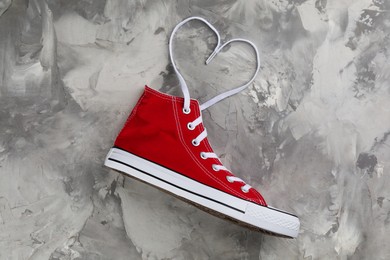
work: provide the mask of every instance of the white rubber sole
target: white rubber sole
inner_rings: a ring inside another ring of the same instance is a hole
[[[286,212],[270,207],[265,207],[236,197],[221,191],[198,182],[183,175],[120,149],[116,148],[112,148],[105,159],[105,165],[111,168],[119,171],[164,190],[216,212],[220,213],[245,224],[259,228],[276,234],[293,238],[298,236],[300,223],[297,217]]]

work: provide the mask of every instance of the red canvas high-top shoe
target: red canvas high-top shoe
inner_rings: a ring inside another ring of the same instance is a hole
[[[216,29],[203,18],[191,17],[178,24],[172,32],[169,45],[170,56],[174,69],[178,76],[184,97],[176,97],[161,93],[146,86],[144,92],[128,118],[123,128],[116,139],[114,146],[109,152],[105,161],[105,165],[173,194],[204,209],[254,229],[259,229],[283,236],[294,237],[298,235],[300,223],[297,217],[289,213],[268,206],[261,194],[241,179],[235,176],[226,168],[222,164],[218,157],[213,151],[207,139],[207,132],[203,125],[201,111],[229,96],[233,95],[246,88],[255,78],[259,69],[259,60],[257,48],[253,43],[243,39],[232,39],[221,46],[219,34]],[[187,85],[179,72],[173,59],[172,44],[174,34],[184,23],[195,19],[204,22],[216,33],[218,39],[217,46],[206,62],[207,64],[223,47],[232,42],[243,42],[251,45],[255,50],[257,61],[256,71],[252,78],[247,84],[217,96],[200,106],[197,100],[190,99]]]

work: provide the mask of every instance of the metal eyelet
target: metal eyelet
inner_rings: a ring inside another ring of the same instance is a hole
[[[241,187],[242,192],[247,193],[250,191],[242,188],[244,187],[244,186]]]
[[[202,159],[207,159],[207,157],[206,157],[204,152],[202,152],[201,151],[200,156]]]
[[[217,166],[214,164],[213,163],[212,168],[214,171],[219,171],[219,169],[215,167]]]
[[[227,181],[231,183],[235,182],[233,181],[229,178],[231,176],[226,176]]]
[[[199,146],[199,142],[195,139],[194,140],[193,138],[192,143],[194,146]]]
[[[192,124],[191,122],[187,124],[187,128],[190,130],[194,130],[195,128]]]
[[[185,114],[189,114],[191,111],[191,109],[189,108],[183,108],[183,113]]]

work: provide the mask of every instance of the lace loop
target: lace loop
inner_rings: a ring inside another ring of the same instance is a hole
[[[260,68],[260,60],[258,51],[256,46],[251,41],[244,39],[238,38],[236,39],[232,39],[225,43],[221,46],[214,52],[213,53],[206,62],[207,65],[211,60],[211,59],[215,57],[216,54],[226,46],[234,42],[241,42],[249,44],[254,50],[255,51],[256,59],[256,69],[250,80],[248,82],[241,86],[222,93],[216,96],[204,103],[200,105],[200,110],[202,111],[222,100],[238,93],[242,91],[248,87],[255,79],[257,75]]]
[[[207,136],[207,132],[205,128],[204,131],[194,139],[197,143],[199,143],[204,140]]]
[[[247,184],[243,186],[242,185],[241,189],[244,193],[248,193],[250,188],[251,188],[251,186]]]
[[[169,53],[171,62],[173,66],[175,72],[179,80],[180,85],[184,96],[184,106],[183,111],[184,113],[184,109],[189,109],[190,103],[190,96],[189,92],[188,87],[183,77],[178,70],[175,62],[174,61],[173,50],[172,52],[173,46],[173,38],[176,32],[181,26],[190,21],[194,20],[198,20],[204,23],[216,34],[217,38],[217,45],[213,53],[216,52],[216,51],[220,44],[220,36],[218,32],[208,21],[203,18],[199,17],[189,17],[178,24],[176,25],[171,34],[169,41]]]
[[[215,48],[206,61],[206,65],[210,63],[212,60],[224,47],[233,42],[240,42],[248,44],[254,49],[256,58],[256,69],[253,75],[248,82],[240,86],[220,94],[214,97],[201,105],[200,108],[201,111],[226,98],[238,93],[246,88],[253,82],[257,75],[259,71],[260,67],[260,60],[258,50],[255,44],[248,40],[239,38],[235,39],[232,39],[221,45],[220,40],[220,36],[218,32],[213,25],[203,18],[199,17],[189,17],[176,25],[171,34],[169,41],[169,53],[171,62],[179,80],[180,86],[183,93],[184,99],[183,113],[188,114],[190,111],[189,107],[190,105],[190,96],[189,92],[188,87],[183,77],[178,70],[175,61],[174,63],[173,48],[173,39],[175,34],[178,29],[186,23],[193,20],[198,20],[204,23],[216,34],[217,38],[217,44]]]
[[[205,159],[210,158],[214,158],[219,159],[218,156],[214,153],[206,152],[202,152]]]
[[[202,123],[202,117],[201,116],[199,117],[195,120],[192,122],[189,123],[194,127],[194,128],[198,126],[198,125]]]
[[[214,171],[218,171],[223,170],[227,171],[229,170],[225,167],[221,165],[213,164],[212,167]]]

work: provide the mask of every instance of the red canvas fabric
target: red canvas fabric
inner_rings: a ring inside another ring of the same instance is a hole
[[[199,146],[194,146],[192,142],[204,129],[202,124],[198,125],[194,130],[189,130],[186,125],[200,116],[200,110],[198,101],[191,99],[190,106],[191,111],[188,115],[183,113],[184,98],[164,94],[145,86],[144,92],[128,118],[123,128],[116,139],[115,146],[133,154],[158,164],[185,176],[204,184],[232,195],[263,206],[267,205],[261,194],[252,187],[247,194],[242,192],[241,188],[244,184],[240,182],[229,183],[225,177],[232,174],[225,170],[215,171],[212,168],[212,164],[222,165],[221,161],[212,158],[204,159],[200,157],[200,152],[213,152],[207,138],[202,141]]]

